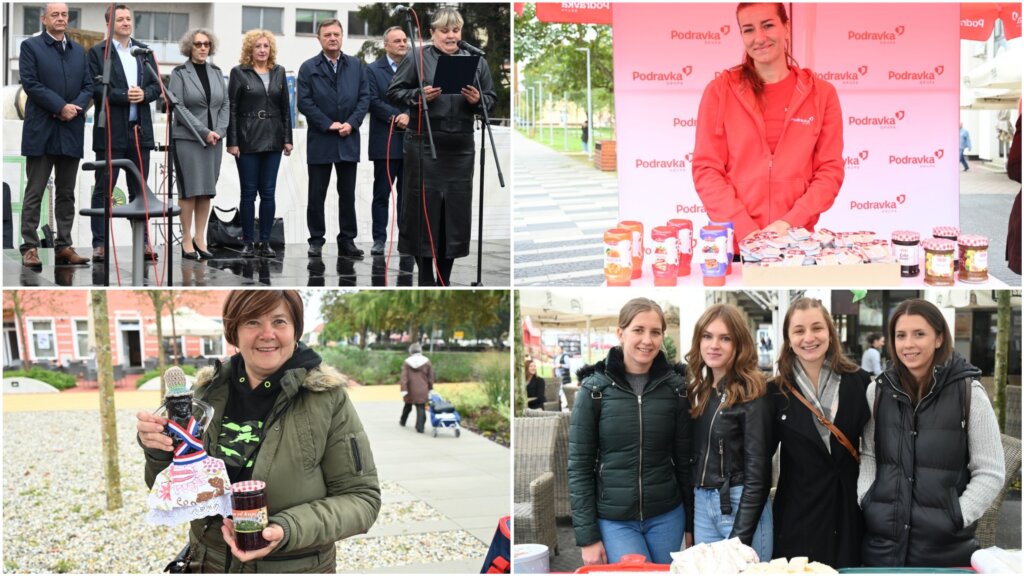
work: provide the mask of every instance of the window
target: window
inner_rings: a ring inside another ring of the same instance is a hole
[[[23,33],[26,35],[33,35],[44,30],[41,20],[41,15],[43,10],[43,6],[25,6],[23,9]],[[68,8],[69,17],[68,28],[80,28],[81,12],[80,8]]]
[[[259,28],[268,30],[273,33],[278,35],[283,34],[283,8],[243,6],[242,19],[242,32],[244,33],[250,30]]]
[[[336,11],[328,10],[296,9],[296,23],[295,34],[316,34],[318,24],[322,21],[336,17]]]
[[[348,25],[346,29],[349,36],[381,36],[386,28],[382,25],[372,26],[362,19],[357,11],[350,11],[348,14]]]
[[[174,345],[175,347],[175,338],[166,335],[163,339],[163,345],[165,357],[169,359],[173,358],[175,355]],[[179,336],[177,339],[177,356],[182,358],[186,356],[185,351],[185,343],[184,336]]]
[[[89,344],[89,323],[87,319],[76,319],[74,322],[74,331],[75,353],[75,358],[90,358],[94,355],[91,352]]]
[[[224,353],[223,337],[202,337],[202,355],[206,357],[222,357]]]
[[[135,18],[135,37],[141,40],[150,41],[177,42],[187,31],[189,23],[189,15],[178,13],[136,11],[134,14]]]
[[[54,329],[54,324],[52,320],[28,320],[29,336],[32,347],[33,358],[37,360],[46,359],[57,359],[56,339]]]

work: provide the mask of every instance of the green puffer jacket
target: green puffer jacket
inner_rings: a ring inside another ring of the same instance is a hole
[[[671,365],[660,352],[651,367],[649,380],[639,398],[626,380],[621,347],[613,347],[605,361],[580,369],[577,374],[581,384],[571,416],[568,471],[573,524],[578,546],[590,545],[602,539],[597,519],[628,521],[647,519],[668,512],[684,503],[687,533],[692,531],[693,493],[690,487],[691,423],[686,395],[685,367],[681,364]],[[600,416],[597,420],[594,394],[600,394]]]
[[[192,521],[189,538],[193,546],[192,569],[203,572],[257,572],[268,573],[335,572],[335,541],[367,532],[376,520],[381,504],[379,481],[367,435],[345,389],[345,378],[331,367],[322,364],[313,370],[299,368],[287,371],[281,380],[282,390],[271,413],[291,398],[292,403],[282,417],[272,424],[253,466],[252,479],[266,481],[269,521],[283,526],[285,537],[281,544],[266,558],[243,564],[232,555],[222,536],[220,516]],[[203,440],[208,453],[214,454],[228,397],[230,367],[218,365],[198,371],[194,385],[195,397],[212,405],[216,411]],[[146,449],[145,481],[151,488],[158,473],[169,465],[173,453]]]

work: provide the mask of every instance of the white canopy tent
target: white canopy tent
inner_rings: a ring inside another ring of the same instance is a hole
[[[174,311],[174,324],[176,336],[217,337],[223,336],[223,326],[218,322],[187,307],[182,307]],[[161,326],[164,337],[172,337],[172,324],[170,315],[166,315],[161,318]],[[156,334],[156,323],[148,325],[147,330],[149,334]]]
[[[961,92],[961,109],[994,110],[1016,108],[1021,97],[1022,65],[1024,61],[1024,50],[1019,42],[1013,42],[1007,49],[1002,51],[995,57],[968,71],[965,78],[966,89]]]

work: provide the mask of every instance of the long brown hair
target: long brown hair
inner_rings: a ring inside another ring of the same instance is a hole
[[[859,367],[844,355],[840,343],[837,329],[830,315],[819,300],[805,297],[801,297],[792,302],[784,319],[783,328],[783,345],[780,351],[778,362],[779,373],[777,378],[780,388],[787,392],[791,392],[794,387],[793,376],[795,372],[795,365],[799,360],[792,348],[789,334],[789,330],[792,316],[797,311],[816,309],[820,311],[827,329],[829,341],[825,358],[832,371],[839,374],[854,373],[858,371]]]
[[[750,55],[745,52],[741,68],[741,78],[750,88],[754,94],[759,104],[763,104],[764,81],[758,72]],[[738,19],[739,13],[743,9],[761,4],[770,4],[776,6],[776,13],[782,24],[788,26],[789,22],[789,18],[784,3],[779,2],[775,3],[748,2],[738,4],[736,10],[737,23],[739,23]],[[787,65],[798,65],[792,55],[787,44],[785,52],[786,55]],[[787,43],[789,39],[787,36]]]
[[[685,358],[692,379],[689,384],[688,390],[691,401],[691,417],[699,417],[707,405],[715,383],[712,371],[704,362],[700,352],[700,345],[707,327],[716,319],[722,320],[733,341],[734,349],[733,362],[728,374],[724,379],[724,385],[727,393],[723,403],[723,407],[751,401],[766,394],[766,381],[757,366],[757,349],[749,329],[740,312],[735,306],[727,304],[717,304],[708,308],[698,320],[695,326],[690,349]]]
[[[952,336],[947,323],[940,310],[933,303],[920,299],[911,299],[901,302],[895,309],[888,323],[887,332],[889,353],[902,388],[911,398],[915,405],[921,400],[935,367],[948,361],[952,354]],[[924,379],[919,381],[901,361],[896,353],[895,347],[896,341],[895,333],[897,321],[905,315],[914,315],[921,316],[942,339],[942,343],[935,351],[929,371]]]

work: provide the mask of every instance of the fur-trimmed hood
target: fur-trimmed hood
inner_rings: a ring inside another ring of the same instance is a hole
[[[321,363],[318,367],[307,371],[302,382],[302,388],[315,392],[322,392],[341,387],[347,387],[348,379],[336,369],[326,364]],[[205,367],[197,371],[193,388],[198,389],[203,387],[215,380],[223,366],[219,362],[217,365]]]

